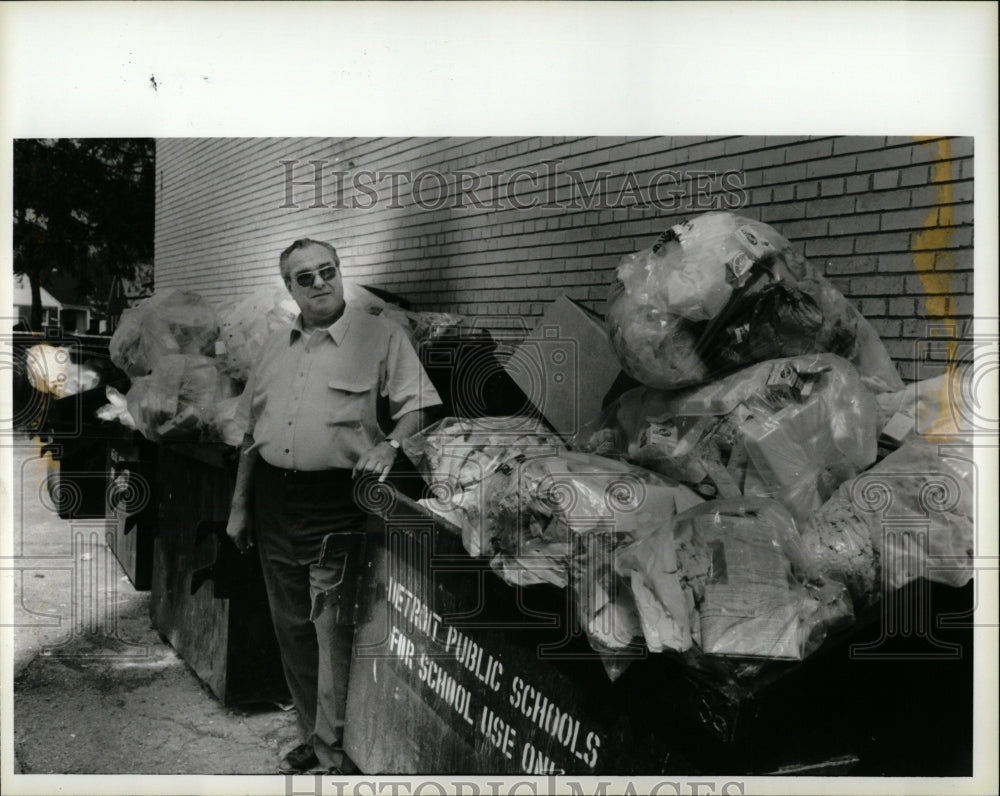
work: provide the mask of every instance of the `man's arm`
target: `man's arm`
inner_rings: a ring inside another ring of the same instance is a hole
[[[234,491],[226,531],[229,537],[241,552],[246,552],[253,544],[252,514],[250,489],[254,467],[258,457],[257,450],[250,450],[254,440],[252,436],[246,435],[243,440],[239,457]]]
[[[397,451],[387,441],[382,441],[361,455],[353,470],[354,477],[365,474],[378,474],[380,482],[384,482],[396,459]],[[388,436],[402,443],[404,441],[426,425],[427,410],[418,409],[409,412],[401,416]]]

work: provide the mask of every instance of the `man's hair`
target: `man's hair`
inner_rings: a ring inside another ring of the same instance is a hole
[[[302,238],[295,241],[280,254],[279,261],[280,272],[283,279],[287,282],[289,278],[287,261],[293,252],[307,246],[314,245],[323,247],[329,251],[333,259],[334,264],[339,268],[340,264],[340,260],[335,248],[329,243],[306,238]]]

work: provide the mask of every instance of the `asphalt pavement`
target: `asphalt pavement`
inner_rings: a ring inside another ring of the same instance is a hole
[[[13,506],[12,555],[1,560],[0,574],[13,585],[13,712],[15,773],[67,775],[93,774],[224,775],[273,774],[281,754],[296,743],[294,708],[284,705],[223,706],[152,627],[149,616],[149,593],[136,591],[105,542],[105,520],[62,520],[44,483],[55,466],[49,456],[41,456],[39,440],[15,436],[2,444],[13,449],[13,467],[3,484],[9,484]]]

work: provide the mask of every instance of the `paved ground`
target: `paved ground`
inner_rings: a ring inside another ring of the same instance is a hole
[[[104,542],[104,522],[99,520],[61,521],[44,486],[48,463],[39,453],[37,441],[19,438],[3,444],[14,445],[12,479],[14,518],[14,557],[1,560],[3,578],[14,580],[14,732],[15,772],[27,774],[272,774],[280,753],[295,744],[294,712],[271,704],[242,710],[223,707],[151,626],[148,613],[149,594],[136,592]]]

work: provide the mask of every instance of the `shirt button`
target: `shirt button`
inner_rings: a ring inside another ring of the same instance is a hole
[[[289,449],[285,449],[284,451],[287,455],[290,451]]]

